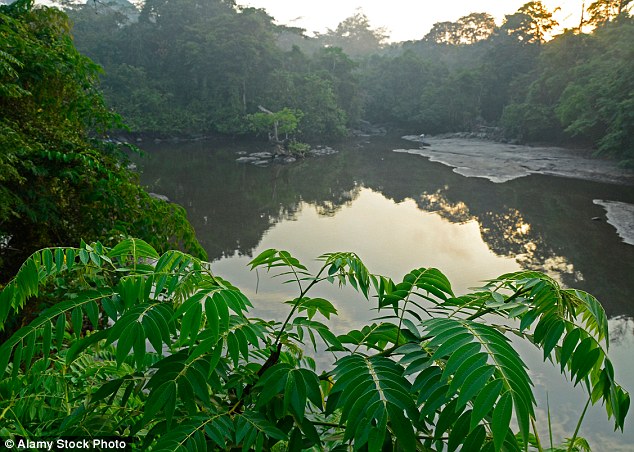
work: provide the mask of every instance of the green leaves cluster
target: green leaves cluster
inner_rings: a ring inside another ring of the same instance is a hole
[[[534,344],[574,382],[586,388],[591,403],[602,402],[617,428],[622,428],[629,406],[629,396],[614,380],[613,366],[607,356],[607,320],[599,302],[587,293],[563,288],[542,273],[523,272],[504,275],[475,292],[456,297],[447,278],[436,268],[413,269],[401,282],[370,273],[355,253],[340,252],[322,255],[315,273],[286,251],[268,250],[253,259],[250,267],[263,269],[298,287],[298,297],[286,301],[290,309],[284,322],[250,317],[251,303],[240,290],[211,271],[209,264],[179,251],[160,253],[143,240],[127,239],[112,248],[82,243],[79,248],[49,248],[37,252],[26,261],[13,281],[0,293],[0,326],[7,327],[12,318],[42,297],[52,297],[56,301],[11,335],[0,345],[0,412],[3,436],[117,435],[138,437],[138,448],[157,450],[302,450],[360,450],[523,450],[537,440],[534,397],[527,369],[507,334]],[[326,322],[338,313],[332,301],[307,295],[319,284],[349,285],[374,303],[380,314],[375,323],[337,335]],[[318,371],[314,360],[305,354],[309,348],[332,356],[331,364]],[[581,444],[575,433],[569,444]]]
[[[132,235],[142,237],[159,247],[169,243],[168,247],[182,246],[203,257],[204,252],[197,242],[184,212],[180,207],[152,198],[139,187],[137,176],[127,169],[126,148],[106,140],[108,131],[123,126],[121,119],[107,108],[98,87],[99,67],[75,49],[70,33],[70,23],[66,15],[57,9],[33,6],[33,1],[20,0],[0,7],[0,34],[3,40],[0,55],[0,203],[0,240],[6,243],[0,249],[0,264],[5,282],[18,269],[8,267],[13,262],[17,265],[36,249],[61,243],[77,243],[82,238],[114,243],[121,236]]]
[[[287,140],[298,132],[298,125],[303,115],[302,111],[285,108],[277,112],[260,112],[248,115],[246,118],[249,123],[252,130],[257,134],[268,134],[269,140],[273,139],[278,143],[281,139],[283,134],[285,139]]]

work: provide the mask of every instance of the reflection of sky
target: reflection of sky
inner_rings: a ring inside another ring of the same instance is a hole
[[[575,281],[583,280],[581,272],[575,272],[573,265],[563,256],[553,254],[540,237],[532,233],[532,228],[519,210],[508,208],[500,213],[487,212],[479,218],[471,213],[467,205],[461,201],[453,203],[445,196],[448,186],[431,193],[423,193],[419,199],[419,206],[422,210],[434,212],[454,223],[480,222],[479,228],[486,241],[498,255],[503,255],[514,258],[522,268],[544,272],[561,283],[563,274],[574,274]]]
[[[542,446],[548,446],[548,431],[546,398],[548,398],[552,420],[553,437],[556,442],[572,435],[588,397],[584,389],[579,386],[575,388],[559,374],[559,366],[541,363],[542,353],[533,347],[517,342],[517,347],[529,366],[529,373],[535,385],[534,391],[538,404],[537,415]],[[634,443],[634,419],[631,408],[625,424],[624,434],[614,433],[614,423],[607,419],[605,408],[598,403],[589,409],[583,421],[579,435],[587,439],[593,450],[620,452],[632,451]],[[617,318],[609,320],[611,344],[608,355],[614,364],[616,380],[631,394],[634,389],[634,364],[631,351],[634,346],[634,323],[632,319]]]
[[[264,236],[254,255],[268,248],[285,248],[305,262],[309,262],[325,252],[338,251],[354,251],[361,257],[371,271],[401,279],[409,270],[420,267],[436,267],[447,274],[457,293],[464,293],[468,288],[506,272],[520,270],[519,266],[512,258],[496,256],[482,240],[478,224],[474,220],[461,224],[453,224],[437,215],[421,211],[412,200],[396,204],[370,189],[363,189],[357,199],[333,216],[323,217],[308,205],[304,205],[295,221],[281,222],[272,227]],[[226,265],[232,266],[232,259],[223,259],[214,265],[221,274]]]
[[[400,280],[409,270],[419,267],[437,267],[447,275],[456,293],[461,294],[485,280],[507,272],[519,270],[520,266],[513,257],[498,256],[492,252],[482,238],[479,225],[475,220],[467,220],[457,225],[437,214],[422,211],[412,199],[396,204],[370,189],[361,189],[358,197],[333,215],[323,217],[312,205],[304,204],[292,221],[282,221],[274,225],[264,236],[254,252],[254,256],[269,248],[284,248],[315,271],[319,265],[313,260],[324,252],[353,250],[361,257],[370,271]],[[587,397],[579,387],[573,389],[553,366],[542,364],[540,353],[523,344],[523,350],[536,385],[535,392],[540,404],[538,415],[545,422],[540,426],[543,443],[548,439],[545,398],[548,391],[555,440],[559,441],[572,433]],[[236,257],[220,259],[213,264],[214,271],[241,287],[256,306],[254,315],[282,320],[289,309],[281,303],[298,295],[293,285],[280,285],[281,280],[273,280],[263,271],[259,272],[258,290],[256,294],[256,275],[247,270],[248,257]],[[340,290],[324,285],[311,295],[327,297],[335,302],[340,315],[329,325],[337,335],[351,328],[359,328],[371,322],[376,313],[367,309],[373,305],[351,290]],[[624,444],[634,444],[634,423],[631,416],[625,436],[612,432],[611,421],[607,421],[604,409],[599,406],[589,410],[580,434],[601,450],[631,450]],[[614,338],[610,354],[615,364],[618,381],[633,390],[634,369],[630,354],[634,343],[631,322],[614,319],[610,323]],[[516,237],[528,235],[531,226],[518,219],[511,224]],[[553,257],[549,265],[553,273],[569,270],[566,263]]]

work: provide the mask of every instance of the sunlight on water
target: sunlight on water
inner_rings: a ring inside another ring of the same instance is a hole
[[[451,223],[435,214],[421,211],[412,199],[396,203],[369,189],[362,189],[357,199],[337,212],[334,216],[319,216],[314,207],[304,203],[293,221],[282,221],[271,228],[265,235],[255,251],[254,256],[268,248],[279,248],[288,250],[306,264],[325,252],[354,250],[372,272],[400,279],[411,269],[421,267],[436,267],[445,273],[454,286],[454,291],[460,294],[488,279],[507,272],[519,270],[520,266],[512,258],[496,256],[483,241],[476,220],[461,224]],[[222,259],[214,264],[216,271],[229,277],[240,277],[239,283],[246,281],[239,273],[249,259],[232,257],[227,259]]]
[[[363,188],[356,199],[332,215],[319,215],[316,206],[304,203],[293,217],[275,224],[264,236],[254,252],[254,256],[269,248],[286,249],[312,270],[317,270],[316,257],[325,252],[355,250],[371,271],[400,280],[409,270],[422,266],[439,268],[448,276],[456,293],[460,294],[488,279],[507,272],[521,270],[514,258],[499,256],[492,252],[482,238],[478,222],[452,223],[437,214],[422,211],[411,198],[397,204],[371,189]],[[573,388],[552,364],[543,364],[540,352],[528,345],[517,343],[528,364],[539,405],[537,409],[542,441],[548,440],[546,400],[548,394],[552,419],[553,438],[560,442],[573,432],[586,397],[581,387]],[[238,285],[255,304],[254,315],[282,320],[288,312],[288,306],[282,303],[298,295],[294,284],[286,285],[262,271],[257,274],[248,270],[249,257],[236,255],[216,261],[213,265],[214,271]],[[349,288],[340,289],[326,285],[317,289],[312,295],[330,298],[336,305],[340,314],[328,324],[336,334],[371,323],[377,316],[373,302],[368,302]],[[593,444],[609,445],[613,451],[631,450],[627,444],[632,438],[632,422],[630,416],[624,437],[614,436],[611,422],[607,421],[603,406],[590,408],[580,432]],[[610,355],[616,364],[618,380],[626,383],[633,370],[627,357],[633,346],[632,321],[613,319],[610,323],[613,341]],[[323,363],[330,361],[326,355],[317,359]]]

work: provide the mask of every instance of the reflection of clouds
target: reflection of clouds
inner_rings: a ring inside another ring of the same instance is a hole
[[[442,192],[448,190],[447,185],[443,189],[439,189],[432,193],[426,193],[421,194],[418,204],[421,209],[429,212],[433,212],[439,214],[443,218],[455,223],[464,223],[473,219],[466,204],[461,201],[454,203],[450,202]]]
[[[609,336],[611,345],[615,346],[628,345],[627,342],[631,346],[634,341],[634,319],[629,317],[621,316],[609,320]]]
[[[572,276],[573,281],[578,282],[584,279],[580,271],[575,271],[573,264],[565,257],[557,254],[547,246],[543,238],[539,236],[532,226],[517,209],[509,208],[501,212],[486,212],[481,215],[472,214],[466,204],[462,201],[452,202],[447,197],[448,185],[431,193],[425,192],[419,197],[418,206],[423,210],[436,213],[443,218],[455,223],[464,223],[475,220],[479,223],[482,238],[497,255],[515,257],[516,261],[525,269],[543,272],[562,284],[563,275]]]
[[[556,407],[551,404],[550,409],[550,415],[551,419],[550,428],[552,432],[553,442],[553,446],[562,443],[567,438],[571,437],[580,413],[579,409],[568,404],[557,404]],[[542,444],[549,444],[548,407],[535,407],[535,412],[537,421],[539,434]],[[579,435],[585,437],[586,431],[582,430]]]

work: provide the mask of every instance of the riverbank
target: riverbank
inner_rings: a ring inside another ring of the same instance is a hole
[[[425,141],[429,146],[394,150],[394,151],[420,155],[453,168],[453,171],[466,177],[478,177],[485,178],[495,183],[501,183],[532,174],[539,174],[634,186],[634,171],[620,168],[615,161],[586,157],[587,153],[559,147],[547,146],[533,146],[510,144],[477,139],[425,137]],[[419,143],[419,136],[404,136],[403,139]]]
[[[485,178],[495,183],[502,183],[533,174],[540,174],[622,185],[634,186],[634,171],[620,168],[615,161],[587,157],[587,153],[564,148],[547,146],[531,146],[502,143],[484,140],[451,137],[443,138],[425,137],[425,146],[419,144],[419,148],[395,149],[394,152],[408,153],[423,156],[433,162],[437,162],[453,168],[454,172],[463,176]],[[634,245],[634,204],[620,203],[609,200],[594,200],[595,204],[603,206],[606,212],[605,221],[614,226],[622,240],[630,245]],[[403,136],[404,140],[420,143],[420,136]]]

